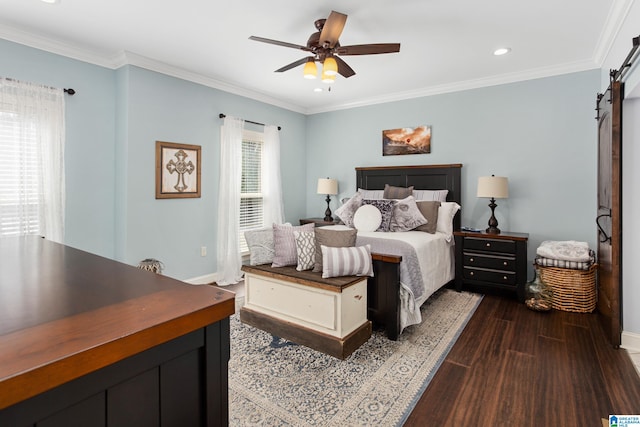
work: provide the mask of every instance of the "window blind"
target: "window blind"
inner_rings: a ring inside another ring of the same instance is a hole
[[[245,131],[243,136],[242,149],[242,169],[241,192],[239,227],[239,244],[240,252],[244,254],[248,252],[248,247],[243,232],[264,227],[264,213],[263,204],[262,181],[263,143],[262,133]]]
[[[40,203],[41,197],[39,155],[35,126],[25,126],[25,121],[15,113],[0,110],[0,236],[31,234],[40,234]]]

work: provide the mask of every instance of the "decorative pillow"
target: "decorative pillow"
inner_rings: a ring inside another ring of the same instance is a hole
[[[448,190],[413,190],[413,194],[414,198],[418,201],[436,201],[445,202],[448,194]]]
[[[372,205],[376,207],[380,211],[382,216],[382,220],[380,225],[376,231],[380,231],[387,232],[389,231],[390,222],[393,215],[393,210],[397,202],[394,200],[379,199],[381,200],[363,200],[362,203]]]
[[[426,232],[432,234],[436,233],[438,215],[438,211],[441,204],[441,202],[437,201],[417,201],[416,204],[421,213],[428,222],[424,225],[419,226],[414,230]]]
[[[385,199],[404,199],[407,197],[412,195],[414,187],[413,186],[407,187],[402,187],[392,186],[385,184],[384,192],[383,194]]]
[[[384,190],[367,190],[359,188],[357,192],[361,194],[363,199],[369,199],[373,200],[382,199],[384,198]]]
[[[461,206],[454,202],[443,202],[440,207],[438,211],[438,216],[437,220],[436,231],[444,233],[446,236],[446,240],[447,242],[451,241],[453,230],[453,219],[455,215]]]
[[[334,211],[335,215],[339,217],[343,222],[346,226],[353,227],[353,217],[357,209],[361,206],[362,202],[362,195],[359,193],[357,193],[352,197],[344,204]]]
[[[354,227],[359,231],[376,231],[379,227],[382,221],[382,215],[379,209],[372,205],[367,204],[360,207],[356,212],[354,216]]]
[[[273,224],[274,240],[274,258],[272,263],[272,267],[280,267],[297,264],[297,255],[294,231],[313,231],[315,226],[314,222],[300,226],[298,226]]]
[[[250,265],[257,265],[271,263],[273,262],[274,253],[274,234],[273,227],[255,230],[245,231],[244,234],[250,253]]]
[[[294,231],[294,235],[296,244],[297,264],[296,270],[298,271],[309,270],[313,268],[315,263],[315,231]]]
[[[354,275],[363,276],[373,276],[373,272],[370,245],[350,247],[341,247],[337,248],[324,246],[321,246],[323,260],[322,278]]]
[[[395,232],[400,232],[412,230],[419,226],[427,224],[427,220],[420,211],[413,196],[410,196],[398,201],[394,208],[392,217],[390,223],[390,231]]]
[[[320,227],[315,230],[315,263],[313,271],[316,272],[323,272],[323,261],[321,247],[323,245],[329,247],[351,247],[355,246],[357,234],[357,230],[354,229],[350,230],[333,230]]]

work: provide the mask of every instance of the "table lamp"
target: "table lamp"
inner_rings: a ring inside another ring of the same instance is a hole
[[[488,222],[488,227],[486,230],[487,233],[495,234],[499,234],[500,230],[498,227],[498,222],[494,214],[495,209],[497,206],[495,202],[495,198],[508,198],[508,181],[507,177],[497,177],[494,175],[491,176],[479,177],[478,182],[477,197],[490,198],[489,206],[491,210],[491,216]]]
[[[331,211],[329,205],[331,200],[329,195],[334,195],[338,194],[338,183],[336,179],[324,178],[320,178],[318,181],[317,190],[317,194],[322,194],[326,195],[327,208],[325,214],[324,221],[333,222],[333,218],[331,215]]]

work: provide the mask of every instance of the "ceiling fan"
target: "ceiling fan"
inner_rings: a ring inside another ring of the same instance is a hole
[[[316,70],[315,65],[316,61],[323,64],[323,73],[335,77],[336,72],[346,78],[351,77],[357,73],[343,60],[338,56],[353,55],[364,55],[400,52],[400,43],[365,44],[361,45],[341,46],[338,40],[346,23],[347,15],[338,12],[332,11],[327,19],[319,19],[315,21],[315,26],[318,31],[310,36],[305,46],[254,36],[248,38],[252,40],[301,50],[310,53],[314,56],[305,57],[274,71],[283,72],[301,65],[305,63],[305,77],[315,76]],[[307,73],[308,69],[313,71]]]

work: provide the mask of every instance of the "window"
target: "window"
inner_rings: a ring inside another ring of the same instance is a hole
[[[41,170],[38,166],[39,162],[35,128],[31,126],[26,126],[23,132],[21,121],[16,112],[0,111],[0,236],[35,234],[40,234],[39,205],[41,191],[39,186]]]
[[[263,158],[263,152],[264,146],[262,133],[249,131],[243,131],[242,152],[242,169],[241,192],[239,223],[239,248],[242,255],[248,253],[248,247],[244,237],[244,232],[250,230],[264,227],[264,210],[262,180]]]
[[[0,236],[37,234],[58,242],[63,242],[64,224],[64,94],[62,90],[34,84],[7,79],[0,79]]]

